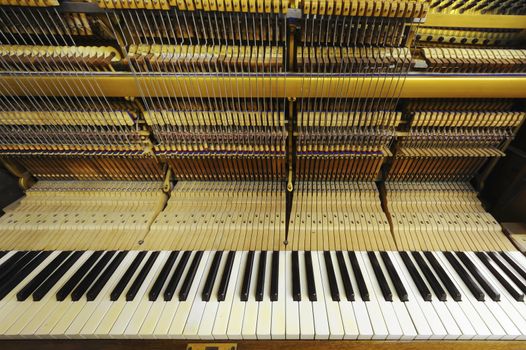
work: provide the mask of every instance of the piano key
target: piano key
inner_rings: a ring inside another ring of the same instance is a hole
[[[323,251],[323,258],[324,262],[323,265],[327,271],[325,271],[326,277],[326,283],[329,287],[329,293],[333,301],[340,301],[340,296],[333,265],[330,251]]]
[[[526,269],[525,269],[511,256],[513,255],[508,252],[500,252],[500,256],[504,258],[507,262],[518,274],[522,276],[522,278],[526,279]]]
[[[132,262],[113,290],[110,297],[112,302],[118,300],[134,274],[138,271],[139,266],[143,260],[147,253],[146,251],[142,251],[137,254]]]
[[[164,301],[171,301],[174,294],[175,296],[175,291],[183,275],[183,272],[187,266],[191,255],[191,251],[185,251],[182,255],[181,259],[178,262],[172,276],[169,281],[165,290],[164,295]]]
[[[316,284],[314,278],[313,266],[312,259],[312,255],[310,251],[305,251],[304,253],[305,269],[306,274],[307,288],[310,302],[311,301],[317,301],[317,295]]]
[[[362,301],[368,301],[370,300],[369,293],[368,289],[364,280],[362,272],[355,253],[356,252],[350,251],[348,253],[349,258],[352,268],[353,272],[360,294]]]
[[[462,298],[461,294],[442,267],[435,257],[432,252],[424,252],[425,256],[431,265],[435,272],[437,274],[451,296],[455,301],[460,301]]]
[[[242,339],[242,332],[243,320],[245,312],[246,301],[242,301],[241,296],[243,292],[244,283],[246,273],[246,269],[249,252],[245,251],[240,252],[239,270],[234,291],[234,295],[231,308],[229,320],[228,319],[227,335],[229,339]]]
[[[212,263],[206,279],[204,287],[202,291],[201,297],[203,301],[208,302],[210,299],[212,291],[217,275],[221,261],[223,251],[216,251],[212,260]]]
[[[425,301],[432,301],[432,296],[424,281],[418,272],[414,264],[407,253],[402,251],[399,254],[412,279],[420,294]]]
[[[301,290],[299,266],[299,255],[298,251],[293,251],[291,254],[291,262],[292,284],[292,290],[293,300],[296,301],[301,301]]]
[[[248,297],[246,301],[242,330],[242,339],[257,339],[257,321],[259,305],[255,298],[256,294],[257,274],[255,273],[251,273],[251,279],[248,284],[251,287],[248,291]],[[254,252],[253,259],[254,260],[259,257],[260,252]]]
[[[387,252],[383,251],[379,253],[381,257],[392,282],[392,283],[400,301],[408,301],[408,295],[406,290],[402,283],[400,278]]]
[[[5,263],[13,258],[13,256],[17,255],[20,256],[24,254],[24,252],[11,250],[12,251],[7,251],[5,255],[4,256],[0,258],[0,274],[2,270],[4,267],[5,269]]]
[[[386,300],[380,287],[380,284],[375,281],[375,272],[370,258],[368,252],[357,252],[356,254],[357,258],[362,265],[364,278],[370,287],[371,295],[371,302],[373,302],[373,297],[380,309],[380,313],[378,316],[383,318],[383,320],[387,329],[387,333],[384,338],[387,339],[400,340],[403,334],[398,320],[393,308],[392,303]]]
[[[95,280],[101,273],[115,253],[115,251],[108,251],[102,256],[88,273],[84,277],[79,283],[76,288],[72,291],[71,296],[72,301],[78,301],[84,294],[88,290]]]
[[[526,293],[526,284],[507,266],[505,261],[502,260],[501,256],[500,256],[493,252],[487,252],[488,256],[497,264],[501,271],[503,271],[506,275],[523,294]]]
[[[149,293],[149,301],[156,301],[163,287],[174,264],[179,253],[178,251],[172,251],[169,256],[153,286]]]
[[[247,255],[244,270],[243,285],[242,283],[241,297],[240,295],[241,301],[246,301],[248,300],[249,296],[250,285],[252,277],[253,264],[255,252],[253,251],[249,251]]]
[[[0,259],[9,252],[6,251],[0,251]]]
[[[114,302],[111,299],[111,294],[115,287],[120,281],[122,275],[126,273],[127,270],[139,252],[137,251],[127,251],[122,260],[116,267],[116,268],[93,301],[92,303],[87,303],[86,308],[93,308],[84,324],[80,333],[83,337],[94,337],[97,329],[103,321]]]
[[[90,270],[94,266],[96,262],[102,254],[102,251],[96,251],[91,253],[89,257],[84,263],[76,272],[59,290],[56,295],[57,301],[62,301],[66,299],[69,294],[70,294],[80,281]]]
[[[189,292],[192,287],[193,282],[195,278],[196,273],[199,269],[200,263],[203,256],[203,251],[196,251],[191,263],[180,290],[178,296],[180,301],[186,301]]]
[[[256,299],[256,301],[262,301],[264,297],[265,280],[266,266],[266,262],[267,252],[265,251],[261,251],[259,255],[259,258],[257,274]]]
[[[439,301],[446,301],[447,297],[445,291],[442,287],[425,261],[420,253],[420,252],[413,251],[412,254],[413,257],[427,281],[429,285],[435,294]]]
[[[488,255],[482,252],[478,252],[474,254],[479,258],[479,259],[497,280],[499,281],[500,285],[504,287],[513,297],[517,301],[524,301],[524,294],[518,289],[509,282],[504,276],[504,274],[501,274],[489,259]]]
[[[214,336],[212,334],[217,315],[218,317],[219,305],[221,304],[218,299],[220,283],[215,283],[211,292],[210,299],[206,303],[198,330],[197,335],[199,339],[214,339]],[[226,267],[228,263],[228,257],[231,256],[232,258],[232,264],[235,256],[230,254],[232,251],[227,254],[226,260],[222,258],[218,266],[218,271],[225,271]],[[225,336],[223,339],[227,338]]]
[[[412,319],[412,323],[415,327],[416,333],[415,339],[421,340],[425,340],[429,339],[433,337],[433,333],[420,307],[419,303],[412,290],[403,272],[402,272],[396,257],[392,256],[398,253],[394,252],[385,252],[385,254],[389,256],[392,266],[397,272],[401,282],[403,285],[407,286],[406,290],[407,294],[407,301],[403,302],[406,308]]]
[[[221,298],[218,308],[212,331],[211,333],[214,339],[228,339],[228,327],[230,319],[240,315],[231,314],[231,310],[233,313],[233,304],[235,299],[239,304],[244,304],[238,297],[236,293],[238,292],[237,286],[241,284],[243,271],[242,266],[242,258],[245,252],[230,251],[228,255],[221,283],[220,290],[224,290],[224,298]],[[233,260],[230,268],[228,268],[230,256]],[[218,290],[218,301],[223,293]],[[225,274],[227,273],[227,267],[229,278],[225,279]],[[225,286],[223,288],[223,281]]]
[[[5,297],[20,283],[46,259],[51,253],[50,251],[44,251],[39,253],[32,259],[26,264],[18,270],[0,286],[0,301]]]
[[[263,282],[262,299],[258,301],[258,310],[257,321],[256,336],[258,340],[271,340],[272,304],[270,297],[270,293],[271,285],[270,281],[265,281],[267,282]],[[272,263],[267,263],[265,257],[265,265],[263,273],[265,279],[269,280],[271,279],[271,275]],[[268,255],[267,251],[262,251],[261,254]],[[256,291],[256,300],[258,295],[258,291]],[[258,279],[260,278],[260,274],[258,272]],[[258,282],[258,288],[259,286],[259,280]],[[261,255],[260,256],[260,262],[261,260]]]
[[[17,294],[17,301],[23,301],[27,299],[45,280],[51,274],[67,259],[71,252],[66,251],[64,252],[60,252],[40,273],[20,290]]]
[[[3,262],[0,266],[0,282],[4,281],[11,273],[19,268],[19,261],[23,258],[26,258],[20,264],[24,264],[28,262],[37,252],[32,252],[22,251],[15,252],[5,260]]]
[[[114,258],[93,284],[86,294],[87,301],[91,301],[95,300],[110,278],[114,273],[126,256],[128,252],[126,251],[120,251]]]
[[[232,273],[232,270],[235,259],[236,251],[229,251],[224,269],[222,274],[217,296],[219,303],[225,300],[226,295]]]
[[[485,296],[483,292],[464,268],[451,252],[444,252],[444,255],[454,269],[475,298],[479,301],[485,301]]]
[[[509,302],[507,298],[505,297],[499,299],[498,303],[496,300],[487,301],[488,308],[504,330],[505,334],[502,339],[516,340],[517,339],[526,337],[526,334],[524,333],[517,327],[515,321],[519,325],[525,326],[526,322],[519,322],[522,318],[522,317]],[[497,289],[496,285],[494,285],[494,281],[491,277],[491,274],[477,258],[473,252],[465,252],[464,254],[468,257],[481,276],[492,289]],[[517,318],[515,320],[511,317]]]
[[[285,325],[286,339],[299,339],[300,335],[299,300],[301,300],[301,293],[299,281],[299,265],[297,252],[286,251],[284,264],[285,266],[284,282],[286,291],[285,298]]]
[[[144,280],[149,273],[151,269],[159,255],[160,251],[153,251],[148,258],[148,259],[142,268],[132,284],[126,294],[126,301],[133,301],[138,291],[144,283]]]
[[[460,264],[452,254],[448,254],[453,258],[451,260],[447,258],[448,252],[438,252],[434,254],[442,263],[443,268],[448,271],[451,278],[457,282],[457,286],[465,297],[467,302],[471,304],[475,312],[474,314],[470,315],[469,319],[472,321],[478,317],[483,321],[484,325],[488,328],[489,332],[477,331],[477,334],[486,339],[496,340],[501,339],[505,333],[504,330],[488,308],[485,301],[478,300],[475,295],[471,292],[470,288],[466,285],[465,280],[458,272],[453,265],[454,263]],[[494,301],[490,300],[488,301],[492,302]],[[479,328],[483,328],[480,325]]]
[[[333,292],[333,288],[338,291],[338,287],[332,264],[331,251],[325,251],[323,252],[318,252],[317,257],[319,266],[314,268],[315,270],[315,277],[320,287],[320,297],[318,304],[324,303],[325,315],[325,319],[328,324],[328,331],[327,338],[334,339],[343,339],[344,335],[344,330],[341,312],[339,302],[339,295],[336,301],[332,296]],[[332,271],[332,283],[329,275],[329,271]]]
[[[180,303],[173,320],[169,332],[170,335],[176,338],[181,338],[184,336],[184,332],[188,332],[190,328],[186,329],[189,317],[192,316],[190,312],[195,298],[200,299],[198,293],[204,285],[204,281],[206,277],[206,271],[209,267],[211,260],[210,255],[211,255],[210,251],[196,251],[186,274],[185,281],[190,279],[193,281],[188,284],[189,288],[186,293],[186,299],[179,298]],[[179,296],[185,287],[185,283],[183,283],[179,292]],[[197,268],[193,269],[194,265]]]
[[[369,251],[367,255],[371,264],[376,280],[380,288],[385,301],[393,301],[392,293],[387,283],[387,281],[381,269],[377,258],[375,252]]]
[[[38,251],[29,251],[22,255],[19,259],[15,261],[11,264],[7,266],[3,273],[3,276],[0,276],[0,285],[4,285],[16,274],[28,264],[37,256],[42,252]]]
[[[280,255],[279,251],[273,251],[272,256],[271,280],[270,295],[270,300],[274,302],[278,301],[279,293],[279,284],[280,276],[284,276],[280,274]]]
[[[272,309],[271,330],[271,335],[272,339],[286,339],[287,327],[286,329],[287,313],[287,303],[289,301],[286,297],[287,292],[286,289],[286,282],[285,280],[287,275],[285,263],[286,259],[286,253],[283,251],[274,251],[273,253],[271,291]],[[274,292],[275,285],[277,294],[274,301],[272,299]],[[298,315],[296,307],[296,317]],[[290,302],[294,303],[290,298]]]
[[[336,251],[335,253],[338,263],[338,267],[340,272],[340,276],[345,293],[348,301],[354,301],[355,299],[354,291],[352,285],[351,280],[347,266],[345,262],[345,259],[342,251]]]
[[[463,252],[457,252],[456,254],[460,259],[464,265],[469,271],[479,284],[490,297],[493,301],[500,301],[500,295],[496,289],[492,287],[480,273],[477,268],[467,255]]]
[[[421,290],[417,285],[408,267],[409,266],[414,268],[413,273],[417,272],[417,271],[410,259],[408,261],[412,263],[406,263],[402,257],[410,258],[405,252],[394,252],[390,254],[392,259],[398,266],[397,270],[400,274],[401,278],[405,281],[404,285],[408,286],[409,300],[411,307],[415,307],[413,301],[416,301],[416,304],[421,312],[427,323],[431,331],[430,339],[438,340],[443,339],[447,336],[447,332],[441,320],[429,300],[424,299],[426,293],[422,294]],[[417,330],[420,334],[424,334],[428,333],[426,329]],[[412,308],[412,314],[415,315],[418,313],[416,308]],[[422,279],[422,285],[425,286],[425,284]],[[422,317],[417,318],[422,321]]]
[[[305,252],[298,251],[298,257],[299,275],[298,275],[300,283],[301,298],[299,302],[299,319],[300,339],[315,339],[315,330],[314,317],[312,303],[309,299],[309,295],[307,279],[307,275],[305,259]]]
[[[76,251],[69,255],[65,262],[58,267],[33,293],[33,301],[40,301],[59,280],[63,278],[64,274],[73,266],[84,253],[85,252],[80,251]]]
[[[344,330],[344,339],[371,339],[373,332],[364,302],[360,301],[352,302],[344,297],[338,304],[340,309],[340,313]],[[338,260],[338,264],[334,264],[336,281],[339,287],[345,289],[343,279],[344,273],[341,269],[342,265],[347,272],[345,272],[349,278],[349,284],[352,284],[351,277],[348,272],[350,264],[341,251],[331,251],[332,260]]]

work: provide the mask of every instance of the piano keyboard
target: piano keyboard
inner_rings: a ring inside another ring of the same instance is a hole
[[[518,252],[314,251],[2,251],[0,257],[0,334],[2,338],[118,338],[251,339],[505,339],[526,339],[526,257]]]

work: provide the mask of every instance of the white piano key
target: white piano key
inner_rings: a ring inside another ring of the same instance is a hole
[[[526,332],[526,327],[522,333],[515,323],[516,322],[522,326],[526,326],[526,323],[519,313],[518,314],[509,302],[506,293],[505,295],[506,290],[496,281],[492,275],[473,252],[466,252],[481,274],[495,290],[498,290],[501,296],[501,299],[498,303],[490,299],[491,310],[509,336],[504,338],[513,340],[525,337],[523,332]]]
[[[224,251],[222,254],[219,266],[215,280],[213,285],[212,292],[210,299],[206,304],[204,309],[203,314],[199,328],[197,334],[200,339],[214,339],[212,333],[220,302],[219,302],[217,297],[218,293],[219,287],[228,256],[229,251]],[[199,293],[197,298],[201,299],[201,295]],[[208,271],[207,274],[208,277]]]
[[[391,256],[398,265],[398,271],[405,280],[404,285],[412,290],[413,298],[418,304],[423,313],[432,332],[430,339],[444,339],[447,335],[446,329],[444,327],[439,317],[436,313],[430,302],[426,302],[422,297],[417,288],[410,274],[400,256],[399,252],[394,252]]]
[[[343,252],[343,255],[347,269],[353,288],[355,297],[355,301],[348,301],[341,298],[340,307],[342,311],[342,316],[344,320],[344,325],[346,332],[346,338],[354,339],[354,334],[356,334],[356,338],[362,340],[374,338],[374,331],[367,308],[367,303],[362,300],[358,290],[358,286],[347,252]],[[341,274],[338,272],[337,277],[338,281],[341,281]],[[335,269],[339,269],[339,265],[335,263]],[[345,312],[347,310],[352,310],[353,314]],[[343,282],[341,282],[341,285],[343,289]],[[385,324],[383,326],[385,329]]]
[[[228,321],[227,335],[229,339],[242,339],[242,329],[246,303],[240,300],[241,293],[244,273],[245,268],[247,259],[248,253],[247,251],[243,251],[241,255],[239,270],[235,291],[232,302],[232,306],[229,320]]]
[[[110,299],[112,290],[113,290],[138,253],[138,251],[129,251],[99,294],[95,301],[99,301],[93,311],[84,325],[80,333],[83,337],[92,338],[96,330],[105,316],[111,305],[113,303]]]
[[[392,305],[398,319],[400,326],[402,330],[402,340],[412,340],[416,338],[417,332],[414,326],[411,318],[405,304],[401,301],[391,280],[390,276],[384,263],[382,258],[377,254],[378,261],[381,268],[387,281],[388,285],[392,292],[392,299],[393,297]]]
[[[406,279],[404,274],[400,270],[397,259],[393,256],[398,252],[387,252],[400,278],[400,279],[406,290],[408,295],[408,301],[404,302],[404,304],[413,322],[413,324],[416,330],[416,334],[415,339],[421,340],[425,340],[430,339],[433,335],[432,331],[419,305],[413,292],[412,288],[410,288],[409,283]]]
[[[384,321],[387,328],[387,332],[386,339],[399,340],[402,336],[402,330],[391,303],[384,300],[384,298],[370,262],[366,252],[357,252],[356,255],[362,269],[362,272],[368,286],[371,299],[371,303],[376,302],[380,310],[380,314]],[[371,319],[374,316],[370,315]]]
[[[191,308],[198,291],[201,289],[200,286],[203,279],[206,279],[205,272],[209,264],[210,256],[210,251],[203,251],[202,257],[190,289],[186,301],[180,301],[179,305],[169,330],[170,337],[179,338],[184,338],[185,336],[184,331],[188,321],[191,316],[190,312]],[[192,318],[189,322],[197,322],[196,318]],[[188,263],[191,264],[193,257]]]
[[[299,303],[299,310],[300,332],[300,339],[315,339],[315,332],[314,317],[312,303],[309,299],[308,291],[308,287],[306,275],[306,271],[304,255],[304,251],[298,251],[298,260],[300,281],[301,291],[301,300]]]
[[[135,311],[133,313],[123,334],[126,337],[140,337],[140,329],[149,311],[153,304],[148,298],[148,294],[156,280],[168,258],[170,252],[166,251],[161,251],[147,276],[144,281],[142,286],[144,286],[144,291],[140,288],[136,296],[132,302],[137,304]]]
[[[300,303],[293,300],[292,277],[292,251],[287,251],[283,254],[285,255],[284,264],[285,269],[284,276],[283,280],[285,288],[285,324],[286,322],[285,331],[286,332],[285,339],[300,339],[300,328],[299,305]]]
[[[501,326],[488,309],[485,303],[475,299],[463,281],[446,259],[442,252],[438,252],[433,255],[442,261],[442,267],[448,271],[451,279],[454,279],[458,287],[462,294],[462,297],[471,304],[476,312],[489,330],[491,334],[485,338],[495,340],[502,339],[505,333]],[[485,298],[488,298],[487,294]]]
[[[271,303],[272,308],[271,331],[271,335],[272,339],[286,339],[286,305],[287,301],[286,294],[286,268],[285,264],[286,258],[286,252],[282,251],[279,251],[279,262],[278,293],[278,300]]]
[[[329,339],[343,339],[344,335],[344,330],[339,302],[332,300],[325,260],[323,250],[315,253],[318,265],[314,266],[315,274],[316,286],[318,291],[318,302],[324,302],[326,311],[325,316],[327,320],[329,328]],[[345,298],[344,293],[338,285],[341,297]],[[331,255],[331,260],[333,260],[333,268],[335,261]],[[315,263],[313,257],[313,266]],[[319,298],[321,294],[322,299]],[[336,269],[335,274],[336,276]]]
[[[242,339],[257,339],[256,333],[257,325],[257,320],[259,304],[256,300],[255,297],[257,281],[257,269],[260,253],[259,251],[255,251],[254,258],[252,269],[251,281],[249,290],[249,294],[248,299],[245,304],[245,311],[243,320],[242,333]]]
[[[232,306],[235,298],[239,298],[239,294],[236,294],[238,282],[242,277],[242,259],[244,252],[237,251],[233,262],[231,275],[224,301],[219,303],[212,331],[211,333],[214,339],[228,339],[227,332],[230,318],[235,316],[231,316]]]
[[[267,340],[271,339],[271,332],[272,310],[272,303],[270,300],[271,272],[272,262],[272,251],[267,251],[265,270],[265,280],[263,300],[258,303],[258,311],[257,322],[256,335],[257,339],[262,340]],[[257,275],[258,269],[256,268],[255,271]]]
[[[59,251],[54,251],[47,257],[13,289],[0,302],[0,335],[3,337],[9,337],[17,333],[13,332],[25,325],[16,324],[18,320],[25,311],[31,306],[31,302],[23,303],[17,300],[16,294],[28,283],[60,253]],[[11,332],[7,332],[15,323],[17,326],[15,330]]]

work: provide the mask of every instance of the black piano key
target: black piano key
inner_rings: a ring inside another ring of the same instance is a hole
[[[329,251],[324,251],[323,255],[324,255],[325,264],[328,278],[329,286],[331,294],[331,297],[333,301],[340,301],[340,296],[333,265],[331,256]]]
[[[80,282],[71,294],[71,299],[74,301],[78,301],[83,296],[93,283],[95,280],[101,273],[115,253],[115,251],[108,251],[101,257],[95,265],[89,272]]]
[[[189,260],[191,253],[190,251],[185,251],[182,255],[172,276],[169,281],[164,293],[164,301],[171,301],[172,299],[178,284],[181,279],[182,275],[187,264]]]
[[[266,262],[267,252],[265,251],[261,251],[260,254],[258,265],[257,279],[256,290],[256,296],[255,294],[256,301],[263,301],[264,296],[265,278],[266,266]]]
[[[438,276],[446,288],[453,299],[458,302],[462,300],[461,293],[449,277],[432,252],[427,251],[423,253],[427,259]]]
[[[179,301],[186,301],[189,292],[191,287],[200,263],[201,259],[202,259],[203,251],[197,251],[195,254],[191,264],[183,282],[183,283],[179,292]]]
[[[86,294],[87,301],[92,301],[96,299],[100,292],[104,287],[115,271],[120,265],[128,252],[126,251],[120,251],[100,275],[95,281],[91,287]]]
[[[49,291],[64,275],[75,263],[80,257],[84,252],[80,251],[76,251],[67,258],[65,262],[58,267],[34,292],[32,296],[34,301],[40,301]]]
[[[278,297],[279,277],[279,251],[273,251],[272,257],[271,276],[270,296],[270,300],[273,301],[278,301]]]
[[[177,251],[172,251],[169,256],[154,284],[151,289],[149,293],[149,301],[156,301],[162,289],[174,264],[179,252]]]
[[[376,256],[375,252],[369,251],[368,250],[367,254],[371,263],[377,281],[380,287],[383,297],[387,301],[393,302],[392,292],[384,275]]]
[[[140,251],[136,256],[128,268],[110,294],[110,301],[116,301],[118,300],[134,274],[147,253],[146,251]]]
[[[440,301],[447,301],[447,295],[445,291],[442,287],[425,261],[422,256],[419,252],[414,251],[412,254],[414,258],[432,289],[435,294]]]
[[[208,302],[211,296],[213,287],[216,279],[220,264],[223,251],[216,251],[214,255],[210,269],[208,273],[202,293],[202,300]]]
[[[102,251],[94,251],[91,255],[71,277],[60,289],[57,293],[56,296],[57,301],[62,301],[70,294],[80,281],[88,272],[93,266],[102,254]]]
[[[4,284],[12,275],[18,271],[30,261],[38,255],[39,251],[22,251],[18,252],[2,265],[2,270],[0,273],[0,285]]]
[[[342,251],[337,251],[336,254],[337,259],[340,272],[347,300],[350,301],[354,301],[355,299],[354,291],[352,285],[348,270],[345,261]]]
[[[144,280],[150,271],[160,253],[159,251],[155,251],[150,254],[148,259],[141,269],[139,273],[136,277],[134,281],[128,290],[126,294],[126,301],[133,301],[137,293],[144,281]]]
[[[242,286],[240,300],[246,302],[248,299],[251,280],[252,272],[254,257],[254,251],[249,251],[247,255],[247,259],[245,267],[244,274],[242,282]]]
[[[301,294],[299,266],[299,260],[298,251],[292,251],[291,256],[292,278],[292,282],[293,300],[296,301],[301,301]]]
[[[379,253],[380,255],[386,267],[386,268],[400,300],[404,302],[408,301],[408,294],[400,278],[398,273],[395,268],[387,252],[383,251]]]
[[[367,286],[362,273],[359,263],[357,259],[354,251],[349,251],[348,254],[353,271],[358,287],[362,301],[370,301],[370,298]]]
[[[21,282],[51,254],[51,251],[44,251],[42,252],[37,252],[37,255],[20,269],[19,269],[4,282],[0,287],[0,301],[8,294]]]
[[[6,253],[7,255],[7,251],[0,251],[0,260]]]
[[[485,295],[484,293],[465,269],[457,259],[451,252],[443,252],[444,255],[454,269],[466,285],[474,297],[479,301],[485,301]]]
[[[63,251],[56,256],[47,266],[43,269],[29,282],[17,293],[17,301],[23,301],[27,299],[44,281],[51,274],[57,269],[59,265],[63,263],[71,253],[71,251]]]
[[[491,286],[484,276],[480,272],[468,256],[463,252],[457,252],[456,254],[460,259],[464,265],[469,271],[483,289],[490,297],[493,301],[500,301],[500,293]]]
[[[489,252],[487,253],[490,257],[499,267],[518,288],[524,293],[526,293],[526,284],[521,280],[507,267],[494,252]]]
[[[234,251],[229,251],[222,275],[220,283],[218,290],[218,295],[217,297],[219,302],[221,302],[225,300],[228,287],[231,275],[236,252]]]
[[[476,252],[475,254],[479,259],[491,273],[499,282],[510,294],[516,301],[524,301],[524,294],[522,293],[511,285],[497,270],[490,262],[489,257],[485,253],[481,252]]]
[[[307,286],[310,301],[317,301],[317,294],[315,282],[314,277],[313,267],[312,260],[311,252],[309,251],[305,251],[304,253],[306,274]]]
[[[403,262],[411,276],[413,281],[422,297],[426,301],[431,301],[432,297],[431,293],[418,271],[407,253],[403,251],[399,253]]]
[[[521,267],[514,259],[505,252],[500,252],[500,254],[516,272],[520,275],[525,279],[526,279],[526,270]]]

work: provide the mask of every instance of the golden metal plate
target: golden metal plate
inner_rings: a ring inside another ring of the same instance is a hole
[[[237,350],[237,343],[189,343],[186,348],[188,350]]]

